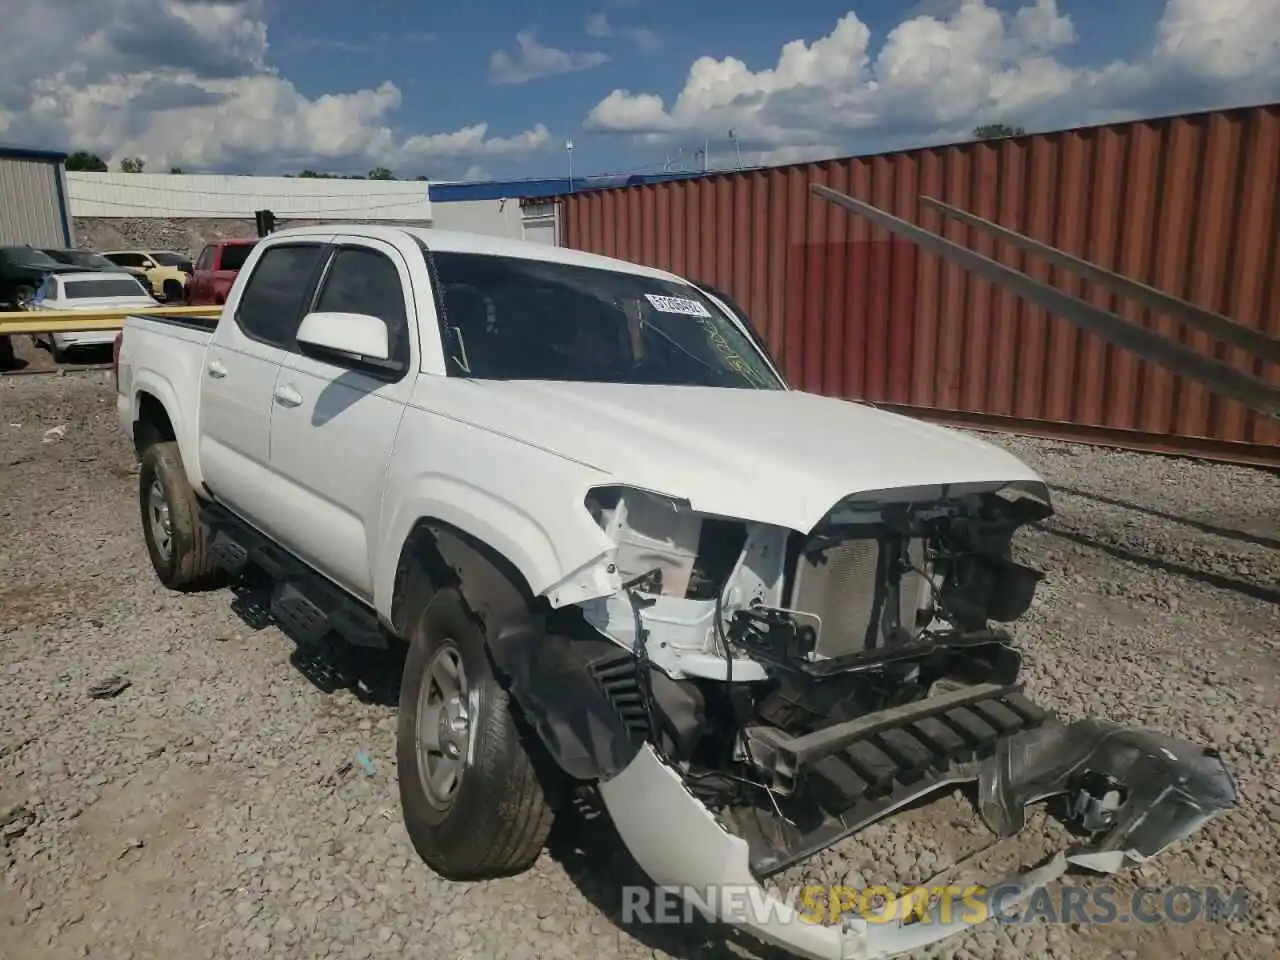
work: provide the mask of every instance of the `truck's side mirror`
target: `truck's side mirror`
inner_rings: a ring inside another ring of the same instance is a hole
[[[339,312],[311,312],[303,318],[295,338],[302,352],[333,355],[358,360],[388,361],[390,357],[389,338],[387,324],[380,318],[366,314]]]

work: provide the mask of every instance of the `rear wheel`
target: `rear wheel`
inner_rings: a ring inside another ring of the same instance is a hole
[[[145,541],[152,564],[159,579],[169,590],[191,591],[216,585],[220,579],[220,572],[208,547],[210,534],[200,515],[199,502],[186,476],[176,441],[166,441],[152,444],[143,452],[139,474],[139,503]]]
[[[439,591],[415,616],[401,687],[397,749],[400,794],[406,828],[419,855],[440,875],[450,880],[481,880],[518,873],[530,867],[539,856],[552,825],[553,810],[517,726],[508,695],[493,674],[482,633],[456,589]]]
[[[169,279],[164,281],[163,286],[163,295],[166,302],[175,304],[182,301],[184,288],[182,284],[176,280]]]
[[[0,369],[4,369],[13,366],[15,359],[15,353],[12,341],[11,336],[7,335],[0,335]]]

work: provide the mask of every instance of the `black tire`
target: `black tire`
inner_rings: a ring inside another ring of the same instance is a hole
[[[533,759],[526,749],[507,694],[494,675],[481,631],[457,590],[449,589],[437,592],[430,602],[413,614],[399,702],[397,748],[399,788],[405,825],[416,851],[435,872],[448,880],[481,880],[513,875],[531,867],[542,851],[554,819],[554,805],[549,801]],[[463,703],[469,705],[470,721],[465,736],[471,743],[461,751],[473,761],[459,763],[455,791],[447,802],[434,799],[424,780],[431,768],[419,751],[418,719],[424,689],[430,694],[434,686],[430,668],[438,657],[458,657],[466,680]]]
[[[176,441],[154,443],[143,452],[139,474],[139,503],[144,537],[150,558],[158,578],[168,589],[185,592],[208,588],[220,584],[220,572],[209,549],[210,531],[201,519],[198,499],[186,476]],[[166,549],[159,528],[163,525],[161,520],[153,517],[153,487],[158,488],[156,495],[167,512],[169,535]]]
[[[176,304],[182,300],[184,287],[180,282],[170,279],[163,282],[163,294],[165,302]]]
[[[14,365],[15,359],[15,353],[11,337],[10,335],[0,335],[0,369],[6,369]]]

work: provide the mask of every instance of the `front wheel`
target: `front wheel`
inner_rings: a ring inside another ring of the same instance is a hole
[[[483,636],[459,592],[451,589],[438,592],[415,616],[401,685],[397,743],[400,794],[406,828],[417,852],[434,871],[449,880],[480,880],[512,875],[530,867],[539,856],[553,823],[553,809],[522,740],[507,694],[492,672]]]
[[[187,592],[217,585],[221,574],[209,549],[209,532],[200,515],[199,502],[186,476],[176,441],[154,443],[143,452],[139,474],[139,503],[145,542],[154,569],[161,582],[171,590]]]

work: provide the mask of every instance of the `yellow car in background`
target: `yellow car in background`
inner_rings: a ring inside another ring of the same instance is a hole
[[[101,255],[121,267],[138,268],[144,271],[152,294],[165,301],[174,303],[183,301],[187,284],[193,271],[193,265],[189,256],[169,251],[153,251],[133,250],[105,252]]]

